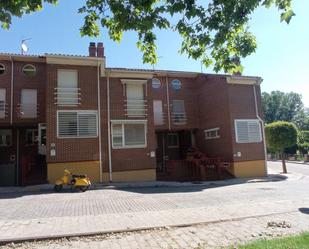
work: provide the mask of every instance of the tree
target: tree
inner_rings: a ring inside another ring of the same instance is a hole
[[[309,148],[309,131],[299,131],[298,138],[298,140],[297,145],[298,149],[302,155],[307,154],[308,154]]]
[[[294,121],[297,117],[299,115],[304,111],[304,108],[301,95],[297,93],[292,92],[286,93],[279,91],[272,91],[270,94],[265,92],[262,93],[262,103],[264,114],[264,119],[266,123],[271,123],[275,121],[286,121],[290,122]]]
[[[178,32],[182,38],[181,52],[196,60],[201,60],[206,67],[213,65],[215,71],[223,70],[231,73],[243,71],[239,60],[255,52],[257,46],[255,37],[249,30],[248,23],[253,12],[261,6],[269,7],[276,6],[281,14],[281,20],[289,23],[294,14],[291,6],[292,0],[212,0],[207,3],[201,4],[205,1],[189,0],[167,0],[163,1],[155,0],[85,0],[85,4],[78,10],[84,17],[84,23],[80,30],[82,36],[100,36],[100,26],[107,29],[112,40],[120,42],[124,31],[135,31],[138,36],[137,46],[143,54],[143,62],[155,64],[157,60],[156,49],[156,37],[155,30],[160,29],[170,30],[174,32]],[[56,4],[57,0],[12,0],[0,2],[0,20],[3,28],[10,28],[12,16],[20,16],[43,9],[43,2]]]
[[[294,116],[293,121],[300,130],[309,130],[309,112],[308,108],[304,108],[306,109],[300,111]]]
[[[270,149],[278,152],[281,153],[282,159],[282,161],[283,173],[287,173],[287,169],[286,167],[285,160],[284,149],[290,147],[295,144],[297,143],[297,130],[296,126],[292,123],[283,121],[278,121],[273,123],[265,125],[265,132],[267,145]]]

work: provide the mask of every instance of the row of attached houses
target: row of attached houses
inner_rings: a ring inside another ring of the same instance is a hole
[[[176,71],[111,68],[106,67],[103,44],[90,43],[88,56],[80,56],[47,54],[40,56],[9,54],[0,54],[0,185],[25,185],[52,182],[62,175],[65,168],[71,169],[76,174],[86,174],[95,182],[143,181],[166,180],[203,180],[228,177],[266,176],[265,148],[262,117],[260,88],[261,78],[236,75],[221,75]]]

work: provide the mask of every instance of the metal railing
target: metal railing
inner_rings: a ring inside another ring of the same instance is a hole
[[[33,118],[37,118],[39,115],[39,106],[38,104],[26,103],[21,103],[17,104],[17,116],[22,119]]]
[[[173,124],[178,125],[183,125],[187,123],[187,116],[185,112],[171,112],[171,119],[173,123]]]
[[[8,117],[8,104],[4,102],[0,102],[0,119],[4,119]]]
[[[129,100],[124,100],[125,104],[124,102],[125,115],[128,117],[146,117],[147,115],[147,109],[148,105],[147,104],[147,100],[127,99]]]
[[[54,88],[55,91],[54,92],[55,98],[54,96],[55,103],[56,105],[61,106],[76,106],[81,104],[81,89],[79,88]]]

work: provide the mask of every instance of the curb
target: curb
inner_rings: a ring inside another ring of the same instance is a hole
[[[131,228],[121,229],[114,229],[103,231],[92,232],[76,233],[71,233],[58,235],[42,236],[31,236],[22,238],[10,239],[0,239],[0,246],[7,245],[11,243],[17,243],[15,244],[26,242],[44,241],[49,240],[55,240],[67,238],[80,237],[87,237],[114,234],[124,233],[135,232],[159,229],[178,228],[193,226],[202,225],[206,225],[215,224],[234,221],[239,221],[252,218],[259,218],[283,214],[288,214],[297,213],[298,211],[293,210],[285,212],[273,213],[261,215],[257,215],[245,216],[236,218],[232,218],[222,219],[210,221],[201,222],[181,223],[176,225],[172,225],[144,227]]]

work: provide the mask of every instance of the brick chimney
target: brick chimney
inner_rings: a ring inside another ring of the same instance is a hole
[[[98,42],[97,45],[97,57],[99,57],[103,58],[104,56],[104,50],[103,43],[102,42]]]
[[[96,57],[96,55],[97,51],[95,42],[90,42],[89,47],[89,56],[92,57]]]

